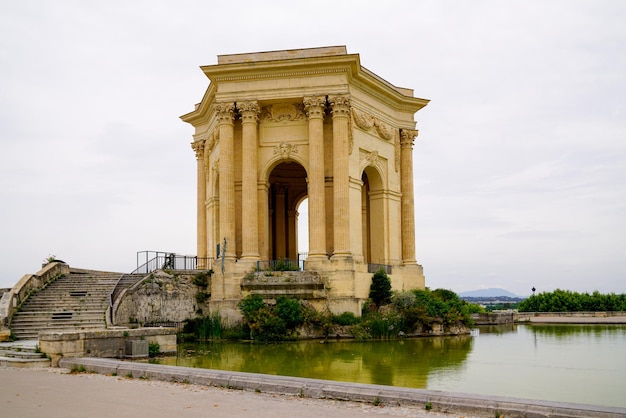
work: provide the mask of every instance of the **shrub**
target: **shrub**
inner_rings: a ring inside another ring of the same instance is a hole
[[[193,280],[193,284],[203,289],[206,289],[209,285],[212,272],[212,270],[210,271],[204,272],[200,272],[195,275]]]
[[[245,320],[249,322],[254,319],[260,309],[263,308],[264,304],[263,298],[259,295],[254,294],[250,294],[244,298],[238,303],[238,307],[242,313]]]
[[[346,326],[349,325],[354,325],[358,323],[359,323],[360,319],[357,317],[351,312],[344,312],[340,314],[332,316],[332,322],[338,325]]]
[[[283,320],[287,328],[292,329],[296,328],[298,326],[302,325],[303,321],[302,307],[300,303],[297,299],[283,296],[279,296],[274,310],[277,316]]]
[[[370,289],[369,297],[377,306],[381,306],[390,303],[392,294],[391,289],[391,282],[384,269],[380,268],[372,277],[372,283]]]
[[[149,357],[154,357],[160,354],[160,347],[159,343],[154,342],[148,344],[148,349]]]

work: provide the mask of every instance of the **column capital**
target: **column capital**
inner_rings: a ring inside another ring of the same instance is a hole
[[[402,148],[412,148],[414,144],[414,140],[418,135],[418,130],[402,129],[401,128],[400,135],[400,143]]]
[[[237,102],[237,109],[241,115],[242,123],[256,123],[258,119],[260,112],[260,108],[257,101],[246,101],[242,102]]]
[[[334,117],[338,116],[349,117],[350,115],[350,95],[347,94],[337,95],[327,97],[331,107],[331,112]]]
[[[196,157],[197,160],[201,160],[204,159],[205,140],[198,140],[192,143],[191,144],[193,150],[194,150]]]
[[[326,104],[326,96],[311,96],[309,97],[304,97],[303,102],[305,111],[309,119],[318,118],[324,118],[324,111]]]
[[[220,102],[215,104],[216,115],[218,120],[218,124],[233,124],[235,107],[234,102]]]

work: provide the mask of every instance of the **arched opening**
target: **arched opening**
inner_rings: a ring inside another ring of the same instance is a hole
[[[365,168],[362,174],[362,191],[361,195],[362,209],[362,250],[365,263],[387,264],[388,259],[385,236],[386,225],[384,221],[386,219],[385,214],[384,196],[383,183],[380,175],[376,169],[370,166]]]
[[[298,219],[297,210],[299,205],[307,195],[306,170],[298,163],[290,160],[278,164],[271,172],[269,176],[269,224],[270,238],[269,243],[270,259],[275,260],[285,259],[298,260]]]
[[[298,252],[299,260],[305,260],[308,255],[309,245],[309,233],[308,228],[309,224],[308,211],[308,197],[305,197],[299,204],[297,208],[297,214],[298,218],[297,223],[297,238]]]

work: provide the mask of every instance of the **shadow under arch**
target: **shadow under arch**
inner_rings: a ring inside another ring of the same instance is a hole
[[[383,220],[388,219],[387,209],[385,203],[385,189],[383,176],[376,166],[369,165],[364,168],[361,176],[362,186],[361,198],[362,208],[362,250],[365,263],[389,264],[389,249],[387,244],[389,241],[387,236],[388,230],[388,226]]]
[[[307,179],[307,173],[302,164],[294,159],[280,159],[269,165],[266,176],[267,182],[268,221],[269,243],[268,241],[269,259],[274,260],[286,259],[293,260],[298,260],[298,234],[297,209],[300,203],[308,196]]]

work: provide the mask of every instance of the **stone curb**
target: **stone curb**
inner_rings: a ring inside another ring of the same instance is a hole
[[[478,414],[486,416],[495,416],[499,413],[507,417],[542,418],[546,417],[557,418],[609,418],[626,417],[626,408],[609,407],[579,404],[521,399],[506,397],[488,396],[367,384],[348,383],[314,379],[215,370],[132,362],[103,358],[65,358],[59,361],[59,367],[70,369],[82,366],[85,370],[102,374],[115,374],[121,377],[145,378],[155,380],[221,387],[257,392],[283,394],[322,399],[330,399],[381,404],[392,406],[420,406],[431,405],[433,411],[464,414]]]

